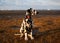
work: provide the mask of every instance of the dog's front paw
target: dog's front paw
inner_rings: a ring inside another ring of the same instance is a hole
[[[35,37],[31,37],[31,40],[35,39],[33,38]]]
[[[28,38],[25,38],[25,40],[28,40]]]

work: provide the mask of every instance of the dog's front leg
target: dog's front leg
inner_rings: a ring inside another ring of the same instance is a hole
[[[34,38],[32,34],[32,30],[29,35],[28,33],[28,35],[31,39],[32,41]]]
[[[28,35],[26,31],[25,34],[25,40],[28,40],[28,36],[26,35]]]

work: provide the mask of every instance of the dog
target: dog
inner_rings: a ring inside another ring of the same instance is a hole
[[[31,7],[30,10],[29,8],[26,12],[26,15],[24,19],[23,20],[22,25],[21,23],[20,34],[21,34],[20,37],[24,37],[22,36],[25,35],[25,40],[28,40],[28,35],[31,39],[32,41],[34,38],[32,34],[33,23],[32,16],[33,15],[35,15],[39,13],[37,11],[32,9]]]

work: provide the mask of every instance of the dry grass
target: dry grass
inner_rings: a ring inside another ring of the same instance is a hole
[[[22,18],[15,17],[11,18],[0,18],[0,43],[60,43],[60,16],[56,16],[48,15],[50,16],[45,15],[47,16],[34,17],[33,18],[34,23],[35,25],[33,29],[33,33],[34,31],[33,36],[36,38],[34,40],[30,40],[30,39],[27,41],[24,40],[24,36],[23,38],[18,37],[20,36],[16,36],[13,34],[18,33],[19,33],[19,29],[22,21],[24,19]]]

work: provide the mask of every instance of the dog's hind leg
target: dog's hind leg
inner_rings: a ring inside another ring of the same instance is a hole
[[[21,33],[20,37],[23,37],[23,30],[21,26],[20,31],[20,35]]]
[[[23,33],[19,33],[21,34],[20,37],[23,37]]]

